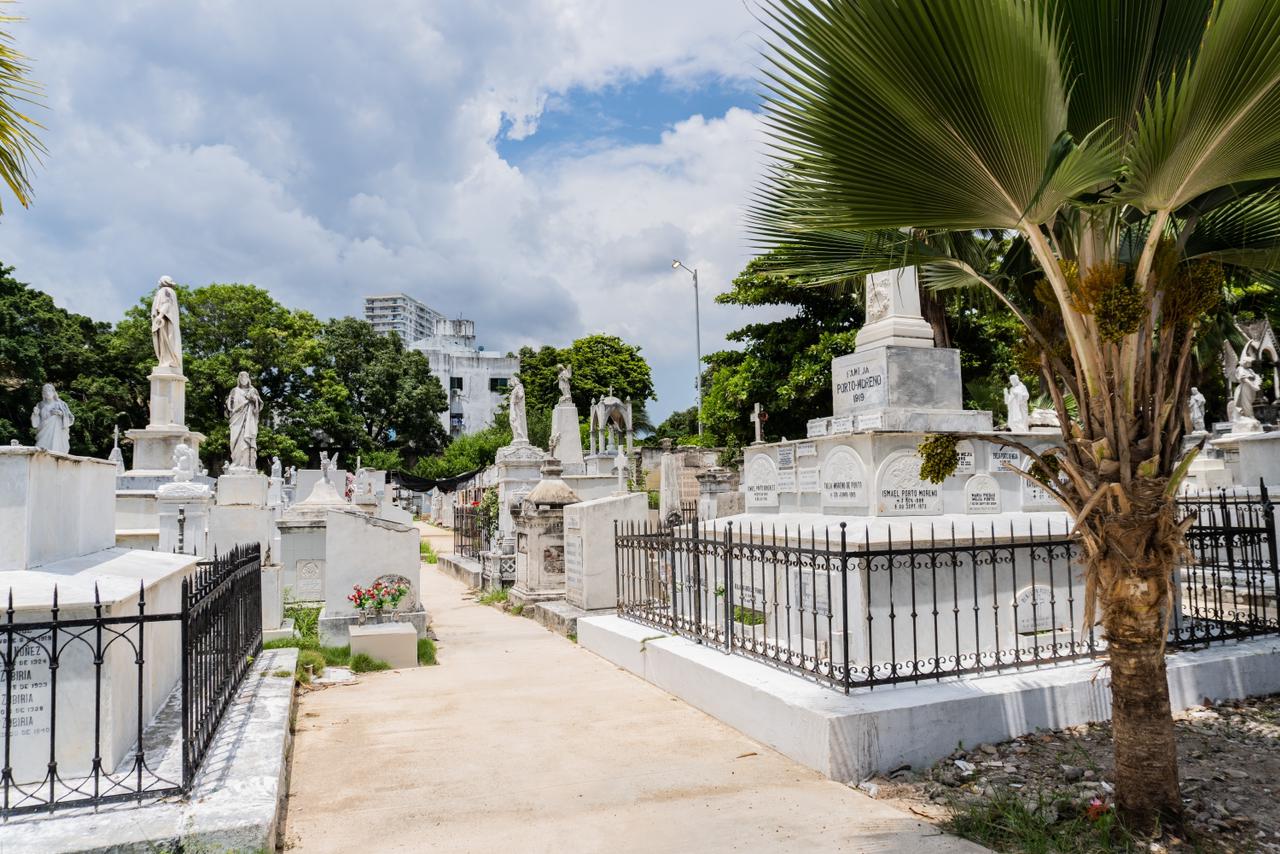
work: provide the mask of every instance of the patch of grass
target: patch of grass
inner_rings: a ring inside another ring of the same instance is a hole
[[[295,606],[286,607],[284,614],[286,618],[291,618],[294,622],[294,630],[296,635],[305,639],[314,639],[318,641],[318,618],[321,611],[319,607]]]
[[[322,675],[327,662],[324,654],[317,650],[299,650],[297,670],[299,680],[304,684],[308,684],[311,678],[308,669],[309,665],[316,676]]]
[[[497,588],[485,592],[475,600],[480,604],[490,605],[506,603],[508,600],[508,592],[506,588]]]
[[[578,638],[576,633],[569,633],[567,636],[570,641],[576,644],[578,642]]]
[[[389,670],[390,666],[387,662],[373,658],[365,653],[359,653],[350,657],[350,668],[355,673],[362,673]]]
[[[734,620],[748,626],[763,625],[766,619],[762,612],[740,606],[734,606]]]
[[[429,564],[438,564],[438,556],[429,540],[423,538],[420,542],[420,550],[421,560]]]
[[[300,663],[305,652],[312,652],[320,656],[325,666],[348,666],[351,657],[349,646],[337,647],[322,647],[317,639],[290,637],[264,642],[264,649],[296,648],[300,650],[299,659]]]
[[[1002,787],[989,797],[960,801],[955,804],[953,814],[943,825],[948,831],[1001,852],[1027,852],[1031,854],[1085,854],[1089,852],[1135,852],[1147,850],[1147,846],[1126,830],[1112,808],[1098,808],[1095,816],[1077,809],[1066,799],[1053,800],[1042,794],[1026,794]]]
[[[271,673],[271,676],[285,678],[283,677],[290,677],[295,674],[287,669],[277,669]]]
[[[438,664],[435,644],[431,638],[420,638],[417,642],[417,658],[420,665],[434,665]]]
[[[512,607],[509,610],[512,615],[517,617],[522,615],[524,609],[524,605],[520,604]]]

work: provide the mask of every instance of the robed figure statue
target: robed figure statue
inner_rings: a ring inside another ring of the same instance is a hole
[[[519,378],[515,377],[512,381],[509,397],[509,419],[512,436],[512,443],[528,443],[528,437],[525,390]]]
[[[257,391],[253,388],[248,372],[242,371],[238,375],[237,384],[231,391],[226,400],[226,410],[230,424],[229,444],[232,466],[238,468],[257,470],[257,439],[260,413],[262,408],[262,401]]]
[[[32,426],[36,431],[36,447],[55,453],[69,454],[69,428],[74,422],[74,418],[68,406],[61,400],[52,384],[47,383],[42,386],[42,400],[33,408],[31,420]]]
[[[151,327],[154,350],[158,365],[164,367],[175,367],[181,374],[182,364],[182,348],[179,321],[179,311],[175,287],[176,283],[167,275],[159,279],[159,285],[154,296],[151,311]]]

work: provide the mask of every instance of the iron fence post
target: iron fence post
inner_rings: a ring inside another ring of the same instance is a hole
[[[851,676],[851,665],[849,659],[848,587],[847,578],[848,559],[847,544],[847,523],[840,522],[840,564],[842,611],[842,638],[844,669],[843,687],[844,693],[848,694],[850,690]]]
[[[733,525],[731,521],[726,524],[725,543],[725,582],[724,586],[725,620],[725,645],[726,653],[731,652],[733,647]]]

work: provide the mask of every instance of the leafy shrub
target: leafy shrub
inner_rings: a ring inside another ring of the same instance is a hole
[[[390,669],[390,665],[386,662],[381,660],[375,659],[365,653],[359,653],[350,657],[350,668],[355,673],[360,673],[382,671]]]
[[[417,643],[417,658],[420,665],[434,665],[438,664],[435,644],[431,638],[420,638]]]

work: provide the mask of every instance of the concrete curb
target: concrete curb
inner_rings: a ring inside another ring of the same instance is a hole
[[[578,619],[578,644],[680,698],[738,730],[835,780],[852,781],[908,764],[917,769],[927,767],[958,747],[1005,740],[1041,728],[1056,728],[1110,718],[1110,682],[1104,665],[1092,662],[959,680],[854,690],[848,696],[759,662],[610,615]],[[1170,697],[1176,709],[1198,704],[1206,697],[1216,700],[1280,692],[1280,638],[1272,637],[1224,644],[1169,656]]]

